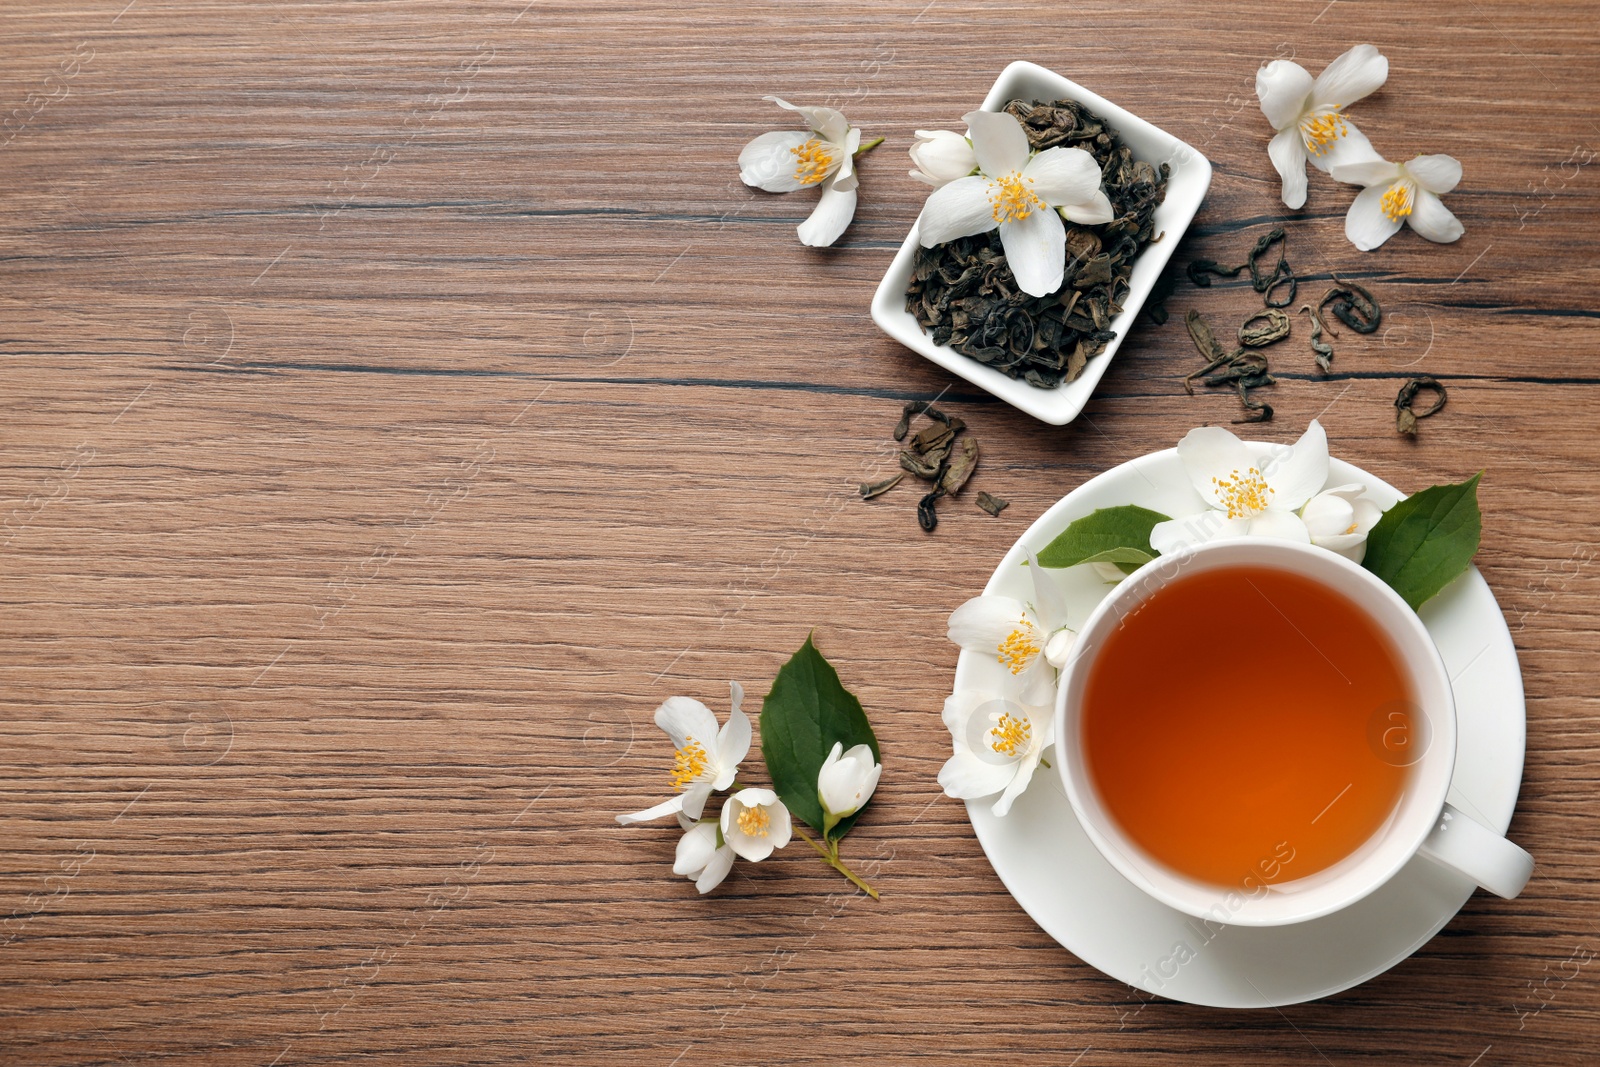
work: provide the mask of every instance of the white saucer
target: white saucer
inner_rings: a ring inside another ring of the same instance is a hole
[[[1065,948],[1109,976],[1168,999],[1215,1007],[1262,1008],[1313,1000],[1358,985],[1407,958],[1443,928],[1476,889],[1472,883],[1419,856],[1381,889],[1347,909],[1310,922],[1284,927],[1226,927],[1217,932],[1143,894],[1119,875],[1086,838],[1055,774],[1042,769],[1005,819],[992,815],[993,798],[967,802],[968,815],[986,855],[1007,889],[1035,921]],[[1448,800],[1503,833],[1512,818],[1524,761],[1525,710],[1519,665],[1508,628],[1488,584],[1474,567],[1424,606],[1419,615],[1437,644],[1455,687],[1459,729],[1456,769]],[[1041,549],[1070,522],[1102,507],[1136,503],[1177,517],[1203,508],[1173,448],[1127,462],[1085,483],[1048,510],[1007,553],[983,592],[1032,599],[1022,545]],[[1054,572],[1078,626],[1109,589],[1087,566]],[[998,686],[1002,668],[991,658],[963,651],[955,675],[955,688]],[[1401,498],[1390,485],[1343,461],[1332,459],[1329,486],[1360,481],[1384,508]],[[1251,442],[1252,451],[1265,455],[1269,445]]]

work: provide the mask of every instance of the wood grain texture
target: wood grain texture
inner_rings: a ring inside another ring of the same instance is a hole
[[[9,3],[1,13],[0,349],[6,400],[0,426],[0,991],[0,1061],[19,1064],[800,1064],[842,1061],[1119,1065],[1175,1059],[1201,1064],[1559,1065],[1600,1063],[1600,969],[1568,961],[1600,953],[1600,705],[1595,697],[1600,350],[1595,4],[1262,2],[1223,6],[933,2],[789,4],[87,0],[80,4]],[[955,663],[942,623],[1028,523],[1086,477],[1237,412],[1227,396],[1185,397],[1178,380],[1197,364],[1180,324],[1187,307],[1242,318],[1253,293],[1179,287],[1169,324],[1131,332],[1082,419],[1061,430],[1038,425],[881,337],[867,318],[868,299],[926,192],[904,175],[911,129],[953,126],[1016,57],[1057,69],[1202,148],[1217,168],[1211,195],[1176,258],[1230,258],[1280,222],[1299,270],[1362,279],[1390,311],[1379,335],[1343,338],[1327,378],[1286,351],[1265,437],[1287,441],[1320,416],[1338,454],[1409,490],[1485,468],[1482,566],[1513,627],[1528,690],[1528,764],[1513,832],[1540,864],[1519,902],[1474,898],[1440,936],[1395,970],[1333,999],[1278,1011],[1226,1013],[1154,1000],[1085,966],[1042,933],[1004,891],[935,775],[949,744],[937,714]],[[668,872],[674,832],[612,823],[661,792],[667,752],[649,717],[674,692],[721,703],[730,677],[759,693],[810,628],[873,716],[887,759],[878,801],[846,845],[885,893],[876,906],[804,854],[745,866],[708,900]],[[1359,124],[1392,157],[1446,150],[1464,161],[1458,245],[1430,247],[1408,232],[1364,255],[1341,235],[1349,192],[1313,173],[1307,209],[1283,211],[1252,86],[1261,60],[1293,54],[1313,70],[1362,39],[1391,57],[1388,87],[1359,106]],[[886,145],[864,161],[858,218],[835,250],[807,250],[793,236],[811,201],[746,190],[732,164],[746,139],[784,123],[762,94],[837,105]],[[863,505],[852,484],[893,465],[885,444],[901,400],[942,394],[986,449],[974,486],[1013,500],[1001,520],[955,505],[931,538],[915,528],[908,489]],[[1396,438],[1390,404],[1400,380],[1421,372],[1449,382],[1451,404],[1413,442]]]

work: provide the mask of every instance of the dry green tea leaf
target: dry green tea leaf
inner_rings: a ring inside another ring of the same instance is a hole
[[[1319,310],[1330,305],[1334,316],[1357,333],[1368,334],[1375,332],[1381,322],[1382,314],[1381,308],[1368,290],[1354,283],[1345,283],[1335,275],[1334,279],[1337,284],[1327,290],[1318,305]]]
[[[940,477],[943,466],[950,453],[948,446],[922,456],[910,451],[901,451],[899,461],[903,470],[925,480],[933,481]]]
[[[952,417],[943,422],[927,426],[914,435],[909,446],[911,450],[924,455],[948,445],[959,432],[965,428],[965,422],[958,417]]]
[[[933,532],[937,525],[936,503],[940,496],[944,495],[942,489],[937,489],[920,499],[917,507],[918,523],[925,532]]]
[[[875,483],[860,483],[858,490],[862,499],[869,500],[881,495],[891,489],[903,479],[905,472],[901,471],[882,481]]]
[[[1008,500],[993,495],[985,491],[981,491],[977,494],[976,501],[977,506],[996,518],[1009,504]]]
[[[925,415],[929,418],[948,425],[951,420],[949,416],[933,406],[931,402],[919,401],[909,401],[903,405],[901,417],[894,430],[894,440],[903,441],[909,430],[911,420],[914,415],[921,414]]]
[[[1285,231],[1280,227],[1272,230],[1259,239],[1248,256],[1247,263],[1251,276],[1253,288],[1264,296],[1264,301],[1268,307],[1282,308],[1290,305],[1297,290],[1297,283],[1285,257],[1286,242]],[[1261,258],[1275,243],[1278,247],[1278,259],[1270,274],[1263,271],[1260,265]],[[1287,297],[1282,302],[1271,299],[1271,291],[1286,281],[1290,289]]]
[[[1199,287],[1209,288],[1213,282],[1211,276],[1229,278],[1234,278],[1249,265],[1244,264],[1231,268],[1223,268],[1214,259],[1196,259],[1187,266],[1188,277],[1193,284]]]
[[[1315,309],[1308,303],[1299,308],[1301,312],[1308,313],[1311,325],[1311,338],[1310,343],[1319,367],[1325,373],[1331,370],[1331,360],[1334,353],[1332,347],[1321,339],[1325,328],[1319,309]]]
[[[1276,308],[1269,308],[1248,318],[1239,328],[1238,337],[1240,344],[1250,347],[1261,347],[1281,340],[1289,335],[1291,328],[1290,320],[1287,314]],[[1264,324],[1256,326],[1251,325],[1259,322]]]
[[[1410,379],[1401,386],[1394,404],[1397,410],[1397,432],[1415,437],[1417,430],[1417,420],[1431,416],[1443,408],[1447,399],[1445,387],[1433,377],[1422,376]],[[1420,390],[1430,390],[1437,394],[1433,404],[1422,411],[1416,411],[1413,406],[1416,395]]]
[[[970,434],[961,437],[940,480],[940,489],[951,496],[957,494],[970,478],[977,465],[980,451],[977,441]]]

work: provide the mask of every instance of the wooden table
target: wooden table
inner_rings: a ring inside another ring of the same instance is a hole
[[[13,3],[2,13],[4,417],[0,421],[3,790],[0,794],[0,1059],[7,1063],[412,1064],[1127,1063],[1537,1065],[1600,1063],[1596,653],[1597,265],[1596,5],[1253,3],[1202,14],[1185,5],[787,4],[90,0],[81,5]],[[936,775],[950,744],[937,714],[955,663],[943,623],[1032,519],[1088,476],[1238,413],[1229,395],[1185,396],[1178,379],[1198,364],[1180,321],[1189,306],[1241,318],[1256,298],[1247,288],[1177,289],[1166,326],[1138,325],[1076,424],[1046,428],[937,369],[874,330],[867,302],[927,191],[905,176],[910,130],[954,126],[1016,57],[1057,69],[1200,147],[1217,167],[1210,197],[1175,260],[1232,258],[1280,223],[1302,275],[1348,272],[1386,302],[1386,329],[1341,341],[1331,375],[1286,348],[1264,438],[1290,440],[1320,416],[1338,454],[1409,490],[1485,469],[1482,569],[1503,604],[1526,672],[1529,756],[1513,834],[1539,858],[1535,879],[1516,903],[1477,897],[1416,957],[1345,995],[1280,1011],[1224,1012],[1152,1000],[1058,948],[1007,895]],[[810,628],[877,724],[887,767],[877,802],[845,847],[884,891],[875,905],[802,850],[746,866],[707,899],[669,871],[674,829],[616,827],[611,817],[659,797],[671,752],[650,717],[668,694],[693,694],[724,714],[727,679],[760,693]],[[1355,113],[1380,150],[1455,153],[1467,176],[1449,202],[1468,231],[1457,245],[1430,246],[1406,230],[1377,253],[1356,252],[1341,233],[1350,191],[1315,173],[1306,210],[1283,209],[1252,87],[1259,62],[1292,54],[1313,70],[1363,39],[1391,57],[1389,84]],[[746,190],[733,162],[748,138],[787,123],[762,94],[838,106],[885,146],[864,160],[857,221],[831,252],[801,248],[793,232],[812,199]],[[917,528],[907,487],[868,506],[853,485],[894,463],[888,435],[903,400],[935,398],[967,420],[986,450],[974,485],[1013,501],[999,520],[955,503],[931,537]],[[1449,384],[1450,405],[1412,441],[1397,437],[1391,403],[1400,381],[1421,372]]]

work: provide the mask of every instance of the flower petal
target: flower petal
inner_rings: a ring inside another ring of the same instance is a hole
[[[1307,180],[1305,168],[1307,156],[1302,135],[1298,128],[1292,127],[1275,135],[1268,144],[1269,156],[1282,181],[1281,196],[1283,203],[1291,209],[1297,209],[1303,206],[1306,200]]]
[[[1226,509],[1226,505],[1213,479],[1224,480],[1255,465],[1251,452],[1235,435],[1219,427],[1206,426],[1190,430],[1177,446],[1177,453],[1193,486],[1210,505]]]
[[[638,812],[616,816],[616,821],[623,826],[627,826],[650,821],[671,814],[680,813],[683,807],[684,795],[678,794],[661,803],[649,808]]]
[[[1257,465],[1273,492],[1271,506],[1294,511],[1305,505],[1325,484],[1328,478],[1329,462],[1326,435],[1318,420],[1313,419],[1298,441],[1285,453],[1280,453],[1281,446],[1275,446],[1274,452],[1258,461]]]
[[[1063,282],[1065,262],[1065,226],[1060,216],[1053,210],[1034,210],[1024,218],[1000,222],[999,231],[1006,258],[1019,288],[1027,294],[1038,297],[1047,296],[1059,290]]]
[[[693,877],[703,870],[717,850],[715,826],[709,823],[697,823],[681,837],[676,847],[673,871],[676,875]]]
[[[739,765],[747,755],[751,745],[752,731],[749,719],[736,702],[726,723],[718,734],[716,740],[716,758],[719,771],[713,783],[715,789],[725,789],[732,783],[737,774]]]
[[[768,838],[773,849],[785,848],[792,838],[792,819],[787,807],[779,801],[769,809],[769,817]]]
[[[1101,191],[1102,171],[1092,155],[1080,148],[1058,147],[1041,152],[1030,160],[1022,170],[1022,177],[1031,183],[1031,191],[1051,207],[1084,204],[1090,201],[1096,193]]]
[[[1276,508],[1270,508],[1252,517],[1249,521],[1248,536],[1279,539],[1309,544],[1312,539],[1303,520],[1292,511]]]
[[[682,794],[682,813],[690,818],[698,820],[703,814],[705,805],[713,790],[713,783],[706,781],[690,783]]]
[[[1166,555],[1213,540],[1246,535],[1249,527],[1249,518],[1230,519],[1222,510],[1208,510],[1190,516],[1157,523],[1152,529],[1150,536],[1151,545],[1159,555]]]
[[[732,849],[725,846],[716,850],[695,882],[695,886],[699,893],[704,894],[721,884],[731,870],[735,857]]]
[[[1335,59],[1316,77],[1311,87],[1311,102],[1314,108],[1345,107],[1371,94],[1383,85],[1387,77],[1389,65],[1387,59],[1372,44],[1362,44],[1353,47]]]
[[[836,183],[830,182],[824,184],[819,201],[809,217],[796,229],[802,244],[813,247],[826,247],[832,245],[842,234],[852,221],[857,202],[857,192],[854,188],[840,189]]]
[[[1015,776],[1017,765],[1012,762],[990,763],[979,758],[969,751],[961,751],[952,756],[942,767],[936,779],[947,796],[957,799],[973,799],[992,795],[1006,788]]]
[[[1035,592],[1033,605],[1040,628],[1049,633],[1067,623],[1067,607],[1065,598],[1049,569],[1041,567],[1032,549],[1025,549]]]
[[[1020,703],[1031,705],[1053,705],[1058,681],[1057,672],[1042,653],[1033,659],[1026,670],[1017,675],[1016,700]]]
[[[1012,115],[1002,112],[974,111],[962,117],[968,125],[972,144],[978,164],[984,175],[999,177],[1023,170],[1028,164],[1030,151],[1027,137],[1019,121]]]
[[[1087,225],[1096,225],[1110,222],[1116,217],[1114,208],[1104,190],[1097,190],[1089,200],[1082,203],[1060,205],[1060,213],[1071,222]]]
[[[945,699],[941,715],[943,723],[950,731],[957,750],[967,749],[966,736],[969,722],[973,714],[984,705],[994,699],[991,694],[970,690],[961,690],[953,693]]]
[[[689,739],[693,739],[709,750],[714,746],[718,733],[717,723],[714,715],[703,703],[688,697],[674,696],[668,698],[655,712],[655,722],[670,738],[675,748],[683,748]]]
[[[847,133],[848,122],[840,111],[831,108],[812,106],[797,106],[775,96],[767,96],[762,99],[772,102],[785,109],[796,112],[804,117],[811,129],[828,141],[835,143],[842,143]]]
[[[1321,153],[1308,155],[1310,162],[1320,170],[1328,173],[1335,166],[1374,161],[1382,158],[1372,146],[1369,139],[1354,124],[1347,121],[1342,135],[1327,145]]]
[[[1383,209],[1382,202],[1391,185],[1386,184],[1376,184],[1368,187],[1356,196],[1348,209],[1345,224],[1345,234],[1353,245],[1362,251],[1370,251],[1379,247],[1398,231],[1403,220],[1390,218]]]
[[[970,599],[953,611],[948,621],[947,638],[963,649],[997,656],[999,646],[1019,627],[1032,628],[1036,626],[1022,602],[1010,597],[990,595],[983,595]]]
[[[1256,91],[1263,115],[1275,130],[1284,130],[1293,128],[1305,107],[1313,85],[1313,78],[1303,67],[1292,61],[1279,59],[1263,65],[1256,74]]]
[[[746,185],[777,193],[792,192],[806,187],[796,176],[796,157],[793,151],[809,139],[806,133],[792,131],[780,131],[762,134],[750,141],[739,154],[740,177]]]
[[[998,225],[988,196],[989,180],[978,176],[970,176],[953,181],[935,190],[925,203],[918,221],[921,247],[931,248],[957,238],[985,232]]]
[[[855,152],[860,148],[861,132],[859,128],[851,127],[839,152],[839,165],[837,171],[829,185],[841,191],[855,189],[860,183],[854,169]]]
[[[1462,165],[1455,158],[1445,154],[1436,154],[1415,157],[1403,166],[1420,188],[1437,195],[1449,193],[1459,184],[1462,176]]]
[[[1432,193],[1419,188],[1416,192],[1413,212],[1405,219],[1412,229],[1427,240],[1438,243],[1451,243],[1459,239],[1464,233],[1464,228],[1457,218],[1445,207],[1440,199]]]
[[[1329,173],[1336,180],[1344,183],[1368,186],[1379,184],[1388,185],[1401,176],[1401,167],[1380,157],[1375,159],[1342,163],[1330,166]]]
[[[998,817],[1003,817],[1008,814],[1016,797],[1026,790],[1039,763],[1040,752],[1035,750],[1030,757],[1022,760],[1017,764],[1013,778],[1005,787],[1000,797],[993,806],[993,813]]]

